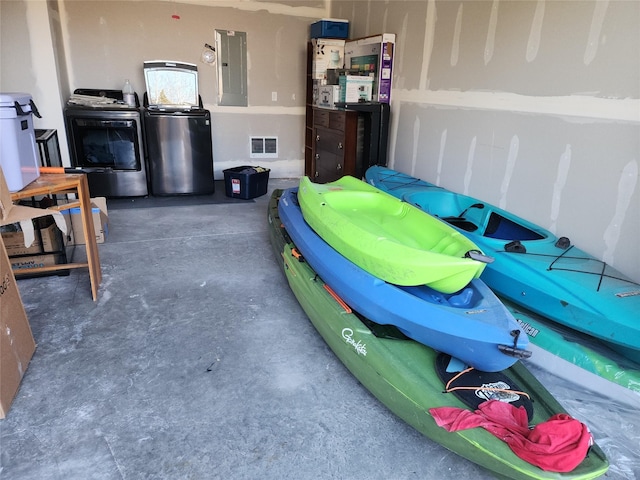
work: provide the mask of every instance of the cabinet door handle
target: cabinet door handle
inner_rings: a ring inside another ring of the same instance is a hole
[[[320,139],[320,135],[316,135],[316,141],[318,142]]]
[[[316,179],[319,175],[319,174],[316,170],[315,175]]]
[[[320,156],[317,152],[315,155],[315,159],[317,160],[321,157]]]
[[[337,167],[336,168],[338,171],[342,169],[342,168],[341,164],[337,164]]]
[[[339,142],[338,145],[338,149],[343,149],[343,145],[342,142]]]

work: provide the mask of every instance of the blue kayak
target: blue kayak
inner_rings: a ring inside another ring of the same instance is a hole
[[[311,267],[333,290],[350,307],[376,323],[395,326],[404,334],[412,339],[437,350],[451,355],[480,370],[490,372],[500,371],[513,365],[518,359],[527,357],[531,354],[526,349],[530,341],[515,319],[493,293],[481,280],[475,279],[462,289],[452,294],[446,294],[425,286],[397,286],[383,281],[354,264],[326,243],[305,221],[297,199],[297,189],[284,190],[278,205],[278,212],[283,225],[301,254]]]
[[[566,237],[556,237],[553,233],[515,215],[478,199],[453,192],[408,175],[381,166],[373,166],[366,171],[366,180],[374,186],[420,208],[424,211],[445,221],[467,236],[486,254],[494,258],[494,262],[486,266],[480,278],[499,295],[544,317],[598,339],[634,362],[640,363],[640,285],[612,267],[572,245]]]

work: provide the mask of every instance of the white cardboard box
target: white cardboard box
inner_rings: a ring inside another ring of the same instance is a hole
[[[386,33],[354,40],[348,40],[345,44],[345,68],[354,69],[364,72],[373,73],[375,78],[373,87],[372,98],[373,102],[390,103],[390,98],[392,86],[393,62],[394,51],[396,38],[395,34]]]
[[[313,48],[312,79],[319,80],[321,84],[326,84],[326,69],[343,68],[344,63],[345,39],[329,39],[319,38],[311,40]]]
[[[340,102],[340,95],[341,89],[339,85],[325,85],[319,87],[318,92],[318,96],[317,105],[325,107],[335,107],[335,103]]]
[[[374,82],[374,78],[369,76],[359,76],[348,75],[340,77],[340,102],[352,103],[367,102],[372,101],[372,94]]]

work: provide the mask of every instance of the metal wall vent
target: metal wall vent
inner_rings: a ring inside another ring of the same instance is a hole
[[[250,146],[250,158],[278,158],[278,137],[251,137]]]

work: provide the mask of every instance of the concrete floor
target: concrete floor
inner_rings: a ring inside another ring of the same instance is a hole
[[[13,480],[126,479],[337,479],[492,478],[488,472],[434,444],[393,415],[354,379],[316,332],[288,288],[269,243],[266,219],[268,194],[252,201],[215,204],[111,209],[108,241],[100,246],[103,278],[97,303],[91,300],[87,271],[73,271],[71,275],[19,280],[19,287],[38,347],[7,418],[0,421],[0,477]],[[588,424],[612,463],[608,479],[640,478],[640,461],[638,455],[640,415],[614,402],[538,369],[536,374],[574,416]],[[270,179],[269,190],[294,186],[298,181]]]

